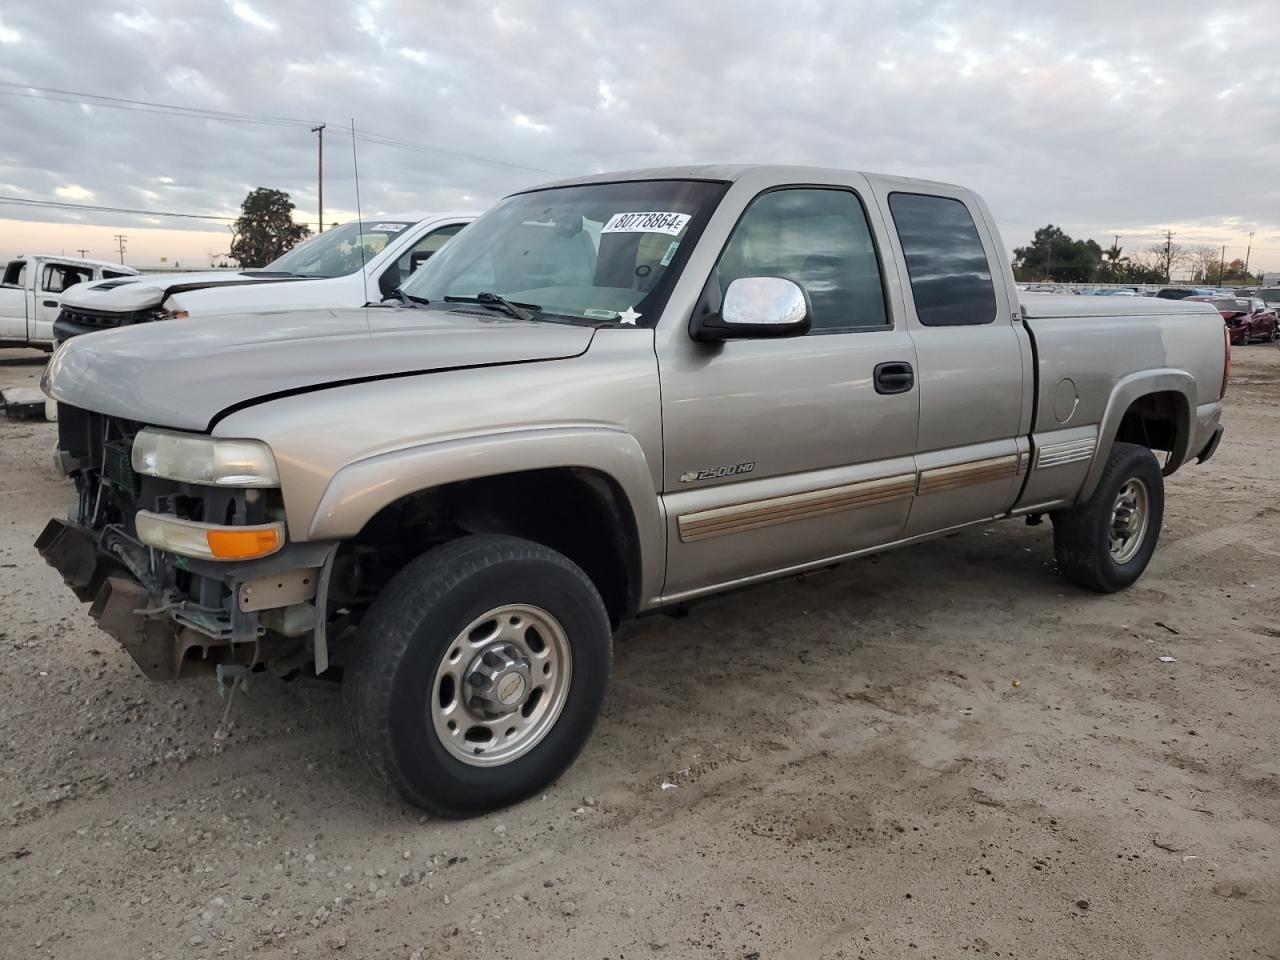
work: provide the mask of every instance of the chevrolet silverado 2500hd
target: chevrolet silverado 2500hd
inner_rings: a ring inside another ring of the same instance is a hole
[[[1118,591],[1139,577],[1156,547],[1163,511],[1163,476],[1215,452],[1228,355],[1222,318],[1207,303],[1018,295],[992,216],[973,192],[945,184],[825,169],[720,166],[647,170],[560,182],[509,196],[425,264],[405,286],[403,305],[189,321],[73,339],[52,358],[44,389],[60,403],[60,457],[78,492],[68,520],[52,520],[36,545],[150,677],[174,679],[213,665],[229,671],[341,667],[355,744],[375,771],[413,803],[449,816],[493,809],[543,789],[581,750],[600,708],[611,663],[611,626],[639,613],[1007,517],[1052,517],[1055,555],[1062,574],[1087,590]]]
[[[472,219],[474,214],[432,213],[382,216],[339,225],[309,238],[263,268],[152,275],[84,286],[63,298],[62,309],[53,325],[53,335],[59,343],[82,333],[173,318],[196,318],[207,315],[339,306],[356,307],[394,295],[402,283]]]

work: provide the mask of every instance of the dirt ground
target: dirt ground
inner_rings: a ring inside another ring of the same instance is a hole
[[[626,626],[616,638],[616,667],[603,719],[580,761],[545,795],[499,814],[460,823],[428,820],[377,786],[353,757],[336,683],[256,679],[221,753],[211,739],[223,708],[212,680],[150,684],[30,548],[47,517],[64,512],[70,493],[51,467],[53,425],[0,420],[0,957],[81,958],[271,957],[450,958],[1059,958],[1280,958],[1280,510],[1273,504],[1280,453],[1280,348],[1237,348],[1225,439],[1215,460],[1172,477],[1161,545],[1145,578],[1120,596],[1089,596],[1066,585],[1053,571],[1050,529],[1011,522],[697,605],[683,620],[657,615]],[[0,387],[36,383],[41,358],[0,351]]]

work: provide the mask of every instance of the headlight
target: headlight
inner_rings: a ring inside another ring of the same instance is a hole
[[[235,487],[279,487],[278,469],[269,446],[261,441],[242,439],[226,439],[154,429],[144,429],[137,434],[134,440],[131,459],[134,470],[141,474],[195,484]]]

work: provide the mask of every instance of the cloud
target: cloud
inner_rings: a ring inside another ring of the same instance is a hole
[[[231,6],[232,11],[236,17],[260,29],[273,31],[277,29],[277,25],[258,13],[246,3],[240,2],[233,2]]]
[[[108,17],[86,18],[75,0],[47,0],[39,5],[7,5],[1,30],[21,35],[0,60],[0,79],[76,91],[92,76],[94,93],[330,124],[325,133],[325,211],[355,207],[349,120],[380,141],[358,143],[364,210],[474,208],[554,175],[690,162],[768,161],[866,169],[961,182],[986,196],[1012,248],[1047,221],[1109,245],[1114,232],[1132,249],[1154,241],[1162,224],[1241,254],[1254,229],[1253,261],[1280,270],[1280,182],[1274,174],[1280,141],[1280,59],[1274,55],[1273,4],[1241,0],[1226,13],[1190,0],[1166,0],[1157,19],[1130,5],[1081,0],[1067,7],[996,0],[980,5],[929,0],[652,2],[640,18],[627,0],[549,5],[523,0],[423,5],[415,0],[278,0],[272,3],[178,0],[131,15],[131,28]],[[315,219],[317,142],[308,122],[230,123],[0,95],[0,129],[24,131],[0,144],[0,178],[33,197],[53,197],[58,186],[80,185],[101,204],[192,211],[233,211],[252,186],[287,189],[304,219]],[[80,219],[81,214],[27,213],[10,206],[0,216]],[[0,250],[28,246],[6,231]],[[137,192],[166,182],[160,200]],[[97,220],[128,227],[130,218]]]
[[[77,201],[91,200],[95,196],[94,192],[78,185],[72,184],[57,187],[54,192],[56,196],[66,200]]]

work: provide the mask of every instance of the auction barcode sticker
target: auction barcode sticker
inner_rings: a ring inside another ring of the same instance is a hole
[[[629,212],[614,214],[602,229],[601,233],[659,233],[674,236],[678,236],[692,217],[688,214],[669,212]]]

